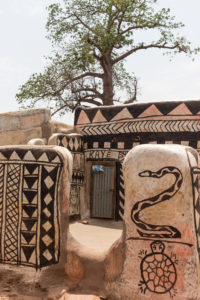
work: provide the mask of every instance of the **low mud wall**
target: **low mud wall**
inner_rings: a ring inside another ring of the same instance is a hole
[[[5,145],[26,144],[30,139],[37,138],[47,138],[51,135],[52,131],[50,123],[51,117],[49,109],[31,109],[29,110],[17,111],[0,114],[0,146]]]

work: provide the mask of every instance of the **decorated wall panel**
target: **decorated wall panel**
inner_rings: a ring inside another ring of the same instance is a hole
[[[0,250],[0,263],[4,263],[29,266],[39,268],[57,263],[59,259],[60,246],[59,237],[58,194],[58,184],[62,167],[62,161],[60,157],[56,152],[51,150],[33,149],[28,150],[15,148],[16,149],[0,149]]]
[[[83,136],[84,146],[84,151],[86,160],[93,160],[97,159],[108,160],[114,160],[118,162],[123,162],[124,158],[130,149],[141,144],[179,144],[193,147],[200,153],[200,101],[170,101],[168,102],[144,103],[138,103],[130,105],[125,105],[109,107],[91,108],[86,109],[78,108],[75,113],[75,122],[76,128],[80,131]],[[119,181],[117,186],[118,194],[123,184],[123,179],[121,185]]]
[[[81,197],[83,197],[84,171],[84,160],[83,145],[83,141],[82,136],[76,134],[72,134],[68,135],[58,134],[57,137],[57,144],[60,146],[67,148],[72,153],[73,159],[73,166],[72,179],[70,195],[70,202],[69,213],[71,216],[74,215],[79,215],[80,213],[80,209]]]

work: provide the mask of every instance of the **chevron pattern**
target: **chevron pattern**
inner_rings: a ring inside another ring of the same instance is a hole
[[[130,105],[126,105],[107,107],[85,108],[78,108],[75,112],[75,124],[79,129],[83,135],[85,160],[115,160],[118,162],[123,162],[125,156],[129,150],[137,145],[146,143],[159,144],[178,144],[187,145],[200,150],[199,134],[200,130],[200,101],[170,101],[168,102],[144,103],[138,103]],[[122,217],[123,214],[123,203],[124,199],[123,188],[123,179],[120,174],[120,182],[117,182],[117,190],[119,201],[119,212]]]
[[[55,151],[49,150],[45,151],[41,149],[21,149],[16,148],[7,150],[2,148],[0,151],[0,250],[0,262],[4,263],[30,266],[39,268],[59,262],[59,233],[57,193],[59,180],[62,167],[62,161],[59,155]]]
[[[99,125],[95,125],[85,126],[82,129],[82,133],[85,135],[99,135],[118,134],[136,132],[192,132],[199,132],[200,130],[200,119],[198,120],[173,120],[161,121],[163,120],[137,121],[128,122],[112,123]]]

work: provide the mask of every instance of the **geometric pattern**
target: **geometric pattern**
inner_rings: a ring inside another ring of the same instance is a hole
[[[123,220],[124,210],[125,197],[124,182],[123,172],[122,168],[122,164],[121,163],[117,163],[116,166],[116,177],[117,181],[116,188],[117,189],[116,192],[117,201],[116,206],[117,206],[116,215],[116,219],[119,220]]]
[[[79,206],[80,204],[80,195],[82,191],[83,187],[84,179],[84,165],[83,144],[83,138],[81,135],[75,134],[70,135],[66,134],[58,134],[57,137],[57,145],[60,146],[67,148],[72,154],[73,158],[72,184],[71,186],[70,197],[70,203],[69,214],[70,216],[74,215],[78,215],[80,212]]]
[[[17,253],[18,247],[17,243],[18,225],[18,195],[19,187],[20,169],[20,165],[16,164],[11,164],[13,165],[7,165],[7,175],[6,196],[6,200],[5,198],[6,204],[5,210],[6,216],[6,223],[4,237],[4,246],[5,244],[4,250],[5,248],[4,253],[1,254],[4,256],[4,261],[8,261],[15,262],[17,261]]]
[[[59,134],[57,137],[58,139],[58,146],[62,146],[73,152],[82,152],[83,150],[83,144],[82,137],[80,136],[75,136],[69,137],[71,136]]]
[[[164,102],[157,102],[151,103],[153,102],[143,103],[135,103],[131,105],[124,105],[108,107],[94,108],[89,108],[85,109],[78,107],[75,112],[75,120],[73,124],[83,126],[86,124],[90,124],[95,123],[95,117],[98,111],[98,123],[101,123],[115,121],[126,119],[138,119],[146,117],[146,118],[154,116],[156,117],[167,116],[178,116],[183,115],[188,117],[199,114],[200,110],[200,101],[168,101]],[[102,116],[100,119],[100,113]]]
[[[14,147],[11,149],[0,149],[0,245],[1,249],[0,253],[0,262],[4,263],[30,266],[39,268],[59,262],[59,230],[57,194],[58,192],[58,184],[62,167],[62,161],[59,155],[53,150],[27,149],[19,149]]]
[[[136,132],[200,132],[200,120],[198,119],[196,120],[154,120],[148,120],[125,122],[120,121],[120,124],[115,122],[108,123],[102,124],[98,124],[86,126],[83,127],[82,132],[83,135],[99,135],[118,134]]]
[[[142,144],[180,144],[193,147],[200,152],[200,139],[199,135],[200,129],[200,101],[166,101],[168,102],[140,103],[136,103],[129,105],[124,105],[104,107],[84,108],[78,107],[75,112],[75,118],[74,123],[83,136],[84,154],[86,160],[110,160],[122,163],[128,151],[137,145]],[[124,183],[123,179],[120,175],[117,181],[117,200],[118,210],[117,214],[123,215],[123,200],[124,195],[123,188]],[[200,226],[198,223],[197,227],[200,231]],[[198,205],[196,211],[200,210]]]
[[[194,199],[195,217],[195,224],[197,239],[197,247],[199,254],[199,259],[200,257],[200,193],[200,169],[198,168],[194,168],[192,169],[193,181],[193,191]]]
[[[72,182],[77,184],[82,185],[84,180],[84,173],[79,171],[73,171],[72,178]]]

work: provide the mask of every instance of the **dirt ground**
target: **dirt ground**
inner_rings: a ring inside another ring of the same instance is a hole
[[[123,223],[120,221],[116,222],[112,220],[100,219],[89,219],[87,224],[85,224],[80,221],[71,223],[69,227],[69,229],[71,233],[76,239],[79,243],[89,248],[94,249],[98,251],[103,252],[109,249],[112,244],[118,239],[119,239],[122,233],[122,231]]]

